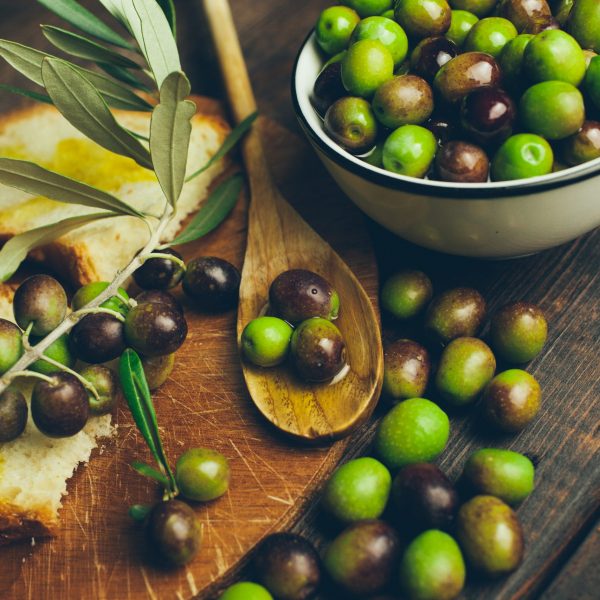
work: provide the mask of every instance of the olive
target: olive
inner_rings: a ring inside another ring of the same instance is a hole
[[[454,486],[444,473],[437,466],[427,463],[417,463],[402,468],[394,479],[392,487],[392,502],[394,509],[394,515],[406,530],[416,532],[432,529],[448,530],[451,526],[459,506],[459,498]]]
[[[519,91],[523,86],[523,84],[526,79],[522,71],[525,50],[527,46],[534,37],[534,34],[520,34],[509,42],[504,48],[499,58],[499,63],[502,73],[503,84],[507,86],[512,90]]]
[[[471,29],[464,43],[464,49],[469,52],[481,52],[486,53],[496,58],[500,55],[504,47],[519,34],[512,22],[501,17],[487,17],[477,22]]]
[[[367,155],[362,157],[363,160],[374,167],[383,168],[383,143],[378,143]]]
[[[433,110],[433,93],[428,83],[423,79],[415,75],[400,75],[386,82],[377,89],[372,104],[374,114],[384,126],[394,129],[406,124],[421,124],[429,118]]]
[[[421,126],[408,124],[400,127],[390,134],[385,142],[383,150],[383,165],[388,170],[403,175],[413,177],[424,177],[428,172],[434,159],[437,149],[437,140],[429,129]]]
[[[348,523],[368,519],[375,519],[381,516],[387,504],[391,485],[391,476],[387,468],[376,459],[369,457],[362,457],[351,460],[336,469],[325,486],[322,501],[323,508],[330,514],[342,522]]]
[[[344,149],[354,154],[361,154],[368,151],[374,146],[377,135],[377,123],[370,104],[362,98],[354,97],[344,97],[333,103],[325,114],[324,127],[327,134]]]
[[[177,500],[166,500],[158,503],[154,506],[147,519],[146,530],[149,546],[161,560],[170,565],[181,566],[190,562],[200,549],[202,536],[202,527],[193,510],[186,504]]]
[[[508,432],[515,432],[519,431],[532,421],[539,411],[541,400],[541,388],[536,379],[528,373],[519,369],[510,369],[499,374],[488,384],[483,395],[483,411],[490,422],[503,431]]]
[[[457,537],[463,551],[469,563],[478,570],[491,577],[495,577],[506,574],[517,568],[522,559],[524,547],[523,532],[516,515],[510,507],[499,499],[488,495],[479,495],[470,500],[460,508],[457,519]]]
[[[177,311],[183,314],[183,308],[176,298],[168,292],[160,290],[146,290],[137,295],[135,298],[136,304],[142,304],[146,303],[155,304],[165,304]]]
[[[150,357],[142,357],[142,363],[149,389],[153,391],[157,389],[165,383],[173,370],[175,362],[175,353],[165,355]]]
[[[416,342],[406,339],[400,339],[385,346],[384,359],[384,369],[383,392],[386,396],[394,401],[398,401],[422,396],[427,387],[431,365],[428,352],[425,348]]]
[[[430,36],[443,34],[449,29],[451,20],[451,9],[446,0],[402,0],[395,3],[395,19],[406,31],[409,35],[418,38],[422,38]]]
[[[489,160],[487,155],[481,147],[470,143],[459,141],[451,141],[443,145],[436,155],[435,164],[435,169],[436,175],[440,180],[459,183],[470,183],[485,182],[488,180],[489,168]]]
[[[98,281],[87,284],[78,289],[71,301],[71,306],[73,311],[79,310],[87,305],[108,288],[111,283],[103,281]],[[101,304],[101,307],[110,309],[125,315],[127,314],[129,308],[128,304],[129,296],[123,288],[118,288],[118,294],[110,298]]]
[[[70,349],[76,357],[85,362],[93,364],[104,363],[119,357],[126,348],[123,323],[114,316],[104,313],[85,315],[73,328],[69,336]]]
[[[462,337],[453,340],[445,348],[441,356],[435,379],[436,388],[444,400],[453,405],[460,406],[468,404],[475,400],[494,376],[496,365],[496,360],[491,350],[484,342],[477,338],[467,337]]]
[[[89,408],[88,393],[78,379],[71,374],[62,372],[51,375],[51,381],[38,381],[34,387],[31,399],[31,411],[33,420],[38,429],[46,436],[60,438],[73,436],[83,429],[87,422],[89,414]]]
[[[498,85],[501,78],[501,71],[495,59],[488,54],[480,52],[466,52],[457,56],[441,67],[434,79],[434,88],[446,102],[453,103],[458,101],[477,88]]]
[[[516,115],[516,108],[512,99],[506,92],[498,88],[480,88],[472,92],[461,101],[461,124],[464,130],[477,142],[481,144],[502,142],[511,135]]]
[[[584,55],[586,62],[586,69],[588,68],[590,64],[592,59],[599,55],[595,52],[590,50],[584,50]]]
[[[381,303],[383,308],[394,317],[398,319],[408,319],[416,316],[422,311],[430,300],[432,296],[433,289],[431,281],[425,273],[415,270],[405,270],[395,274],[387,279],[382,289],[381,296]]]
[[[545,139],[537,135],[521,133],[511,136],[503,143],[494,156],[491,167],[491,179],[495,181],[512,180],[539,176],[551,173],[553,166],[553,152],[551,147]]]
[[[453,121],[447,118],[439,118],[433,117],[423,125],[432,132],[437,140],[439,145],[442,145],[452,140],[456,139],[459,135],[458,129]]]
[[[124,327],[126,342],[137,351],[146,356],[159,356],[173,353],[182,345],[187,336],[188,329],[186,320],[182,314],[165,304],[139,304],[127,314]]]
[[[493,316],[491,320],[491,334],[492,346],[497,354],[507,361],[514,363],[525,363],[536,357],[541,351],[547,339],[548,326],[543,312],[538,306],[525,302],[514,302],[501,307]]]
[[[391,469],[397,469],[410,464],[433,461],[444,449],[448,440],[450,428],[448,417],[445,412],[434,403],[426,399],[420,398],[412,398],[399,403],[382,419],[377,429],[374,443],[376,452],[386,466]]]
[[[407,56],[408,48],[408,39],[405,32],[400,25],[393,20],[380,16],[372,16],[362,20],[355,28],[350,41],[351,45],[361,40],[376,40],[382,43],[389,51],[396,66],[401,64]]]
[[[340,3],[352,8],[363,18],[375,15],[379,15],[392,8],[393,0],[342,0]]]
[[[464,586],[466,574],[466,569],[461,551],[456,541],[448,534],[434,528],[421,534],[410,543],[404,553],[400,566],[400,587],[409,600],[451,600],[458,597]]]
[[[143,289],[151,289],[164,290],[172,288],[178,285],[184,275],[184,268],[177,262],[167,258],[147,258],[142,265],[133,274],[133,278],[139,287]],[[156,251],[154,252],[172,256],[180,261],[183,260],[182,256],[173,249],[168,248]]]
[[[192,260],[188,263],[183,282],[183,290],[200,308],[210,311],[226,311],[236,306],[238,302],[241,277],[239,270],[226,260],[216,257],[200,257]]]
[[[499,0],[448,0],[453,9],[458,9],[470,12],[481,18],[489,14],[496,6]]]
[[[379,86],[392,77],[394,70],[394,60],[390,51],[380,41],[367,39],[356,42],[349,48],[342,61],[342,81],[347,91],[353,96],[358,96],[364,98],[371,98]]]
[[[561,28],[559,22],[552,17],[541,17],[533,20],[523,29],[523,33],[536,35],[545,31],[552,30],[558,30]]]
[[[276,533],[268,536],[263,540],[256,551],[252,564],[252,569],[258,580],[280,600],[308,600],[314,597],[318,590],[321,582],[321,569],[319,556],[312,544],[301,536],[289,533]]]
[[[324,116],[331,105],[337,100],[346,95],[346,91],[343,85],[341,77],[341,61],[337,61],[324,66],[317,78],[314,85],[312,97],[312,102],[319,115]]]
[[[315,317],[302,322],[295,330],[291,339],[290,353],[294,366],[300,377],[309,382],[322,382],[330,380],[338,374],[346,364],[346,354],[345,343],[341,333],[335,325],[326,319]]]
[[[592,58],[587,69],[586,76],[584,82],[583,88],[592,103],[599,112],[600,110],[600,55]]]
[[[568,25],[568,29],[582,47],[600,53],[600,4],[595,0],[577,0],[573,5],[572,9],[569,14]]]
[[[207,448],[192,448],[181,455],[176,464],[176,482],[181,493],[186,499],[205,502],[221,497],[228,490],[231,476],[230,466],[225,456],[218,452]]]
[[[219,596],[219,600],[273,600],[273,598],[266,588],[253,582],[239,582],[227,588],[221,596]]]
[[[428,308],[425,317],[425,327],[428,332],[435,340],[444,344],[458,337],[468,337],[475,336],[479,330],[484,320],[486,312],[486,304],[484,299],[477,290],[469,288],[456,288],[446,291],[434,299]]]
[[[44,352],[44,356],[49,358],[69,368],[73,367],[75,362],[75,358],[72,354],[69,345],[69,336],[65,333],[52,343]],[[29,366],[29,369],[44,374],[51,374],[62,370],[61,367],[49,363],[42,358],[37,360]],[[40,342],[37,340],[32,340],[33,345]]]
[[[523,69],[528,78],[534,83],[552,81],[562,81],[577,86],[582,82],[586,71],[586,64],[582,49],[574,38],[562,30],[547,30],[538,34],[530,41],[525,50],[524,55]]]
[[[446,37],[454,43],[457,47],[461,48],[466,40],[471,29],[479,20],[475,14],[464,10],[452,10],[451,19],[451,24],[449,29],[446,33]]]
[[[32,324],[30,333],[35,336],[42,337],[54,330],[65,319],[67,308],[67,297],[64,289],[56,279],[46,275],[33,275],[24,281],[15,292],[13,303],[13,309],[16,322],[24,331]]]
[[[411,67],[414,73],[428,81],[432,81],[440,68],[445,64],[458,55],[458,48],[452,41],[443,36],[436,36],[422,39],[411,54]]]
[[[22,355],[24,350],[22,340],[23,335],[20,329],[13,323],[5,319],[0,319],[0,376],[13,367]]]
[[[399,557],[399,537],[392,527],[383,521],[373,520],[367,520],[352,524],[337,536],[326,551],[324,558],[324,566],[332,580],[338,585],[351,594],[362,597],[379,592],[389,584],[396,568]]]
[[[330,55],[334,55],[345,49],[348,45],[352,32],[361,19],[355,11],[350,8],[342,6],[332,6],[325,9],[320,15],[317,22],[315,30],[316,38],[317,42],[323,51]]]
[[[264,316],[253,320],[244,328],[241,338],[241,349],[245,358],[253,364],[264,367],[273,367],[283,362],[287,357],[290,347],[293,330],[287,321],[271,316]]]
[[[554,3],[553,10],[554,16],[559,24],[561,28],[566,29],[571,10],[572,10],[575,0],[555,0]]]
[[[28,413],[28,407],[25,398],[21,392],[13,388],[6,388],[0,395],[0,443],[10,442],[20,436],[24,431],[27,423]]]
[[[281,273],[273,281],[269,290],[270,309],[277,315],[292,324],[296,324],[304,320],[314,317],[320,317],[332,320],[336,319],[339,313],[339,306],[340,302],[338,293],[326,279],[314,272],[302,269],[293,269]]]
[[[512,22],[519,31],[524,30],[532,21],[553,16],[546,0],[501,0],[498,7],[498,14]]]
[[[102,365],[89,365],[80,370],[79,374],[93,386],[98,394],[98,397],[88,391],[88,398],[91,415],[101,415],[111,413],[116,404],[118,386],[116,378],[112,370]]]
[[[600,157],[600,121],[586,120],[579,132],[568,138],[563,141],[561,147],[561,154],[567,165],[574,166]]]
[[[535,468],[530,459],[519,453],[508,450],[496,449],[482,449],[471,454],[464,467],[463,477],[472,489],[478,494],[494,496],[509,504],[517,504],[524,500],[533,491],[534,485]]]

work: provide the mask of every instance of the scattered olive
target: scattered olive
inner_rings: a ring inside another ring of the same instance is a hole
[[[15,292],[13,303],[13,309],[16,322],[24,331],[32,323],[31,334],[40,337],[45,336],[56,328],[65,318],[67,309],[67,297],[64,289],[56,279],[46,275],[33,275],[24,281]]]
[[[193,510],[186,504],[177,500],[169,500],[157,503],[149,514],[146,525],[146,531],[150,548],[157,554],[160,559],[170,565],[181,566],[190,562],[200,549],[202,536],[202,530],[201,525]]]
[[[159,257],[147,259],[133,274],[133,277],[138,286],[143,289],[151,289],[164,290],[172,288],[178,285],[184,275],[184,268],[177,262],[167,258]],[[180,261],[183,260],[181,255],[173,249],[168,248],[155,251],[157,253],[169,255]]]
[[[90,391],[88,391],[88,396],[90,411],[91,415],[99,415],[111,413],[116,404],[118,386],[116,378],[112,370],[102,365],[89,365],[80,370],[79,374],[93,386],[98,394],[98,398]]]
[[[285,320],[270,316],[263,316],[253,320],[244,328],[241,338],[241,347],[244,357],[255,365],[266,367],[272,367],[281,363],[287,358],[293,331],[292,327]]]
[[[123,323],[114,316],[104,313],[97,313],[84,316],[73,328],[69,336],[70,349],[76,357],[88,363],[95,364],[107,362],[120,356],[126,348]]]
[[[24,396],[19,390],[12,388],[6,388],[0,395],[0,443],[10,442],[20,436],[24,431],[27,423],[28,413],[28,407]]]
[[[212,311],[225,311],[237,306],[241,276],[237,268],[226,260],[216,257],[200,257],[192,260],[188,263],[183,282],[183,290],[201,309]]]
[[[276,533],[270,535],[262,541],[255,553],[252,565],[257,578],[275,597],[281,600],[308,600],[314,597],[319,588],[321,581],[321,569],[319,556],[310,542],[301,536],[289,533]]]
[[[87,422],[89,413],[88,393],[78,379],[71,374],[62,372],[51,376],[51,381],[38,381],[34,387],[31,400],[31,411],[33,420],[38,429],[47,436],[56,438],[71,437],[83,429]]]
[[[142,357],[142,363],[149,389],[153,391],[157,389],[165,383],[173,370],[175,362],[175,353],[165,355],[150,357]]]
[[[539,411],[541,399],[541,389],[539,384],[533,376],[521,369],[510,369],[499,374],[488,384],[483,395],[483,409],[488,420],[502,431],[511,432],[518,432],[533,420]]]
[[[432,81],[440,68],[445,64],[458,55],[458,48],[451,40],[443,36],[435,36],[421,40],[414,49],[411,55],[411,67],[414,73],[428,81]]]
[[[15,324],[5,319],[0,319],[0,376],[10,369],[19,359],[23,353],[22,332]]]
[[[177,311],[183,314],[183,308],[176,298],[167,291],[159,290],[147,290],[142,292],[135,297],[136,304],[165,304]]]
[[[350,461],[337,468],[325,486],[322,501],[322,505],[327,512],[342,522],[348,523],[368,519],[375,519],[381,516],[387,504],[391,485],[391,476],[387,468],[374,458],[362,457]]]
[[[422,396],[427,387],[431,365],[428,352],[425,348],[416,342],[406,339],[401,339],[386,345],[384,349],[384,368],[383,393],[393,401],[403,400]]]
[[[443,145],[436,155],[435,164],[435,171],[438,178],[444,181],[459,183],[465,183],[487,182],[489,171],[489,160],[484,150],[480,147],[474,144],[460,141],[451,141]]]
[[[333,103],[325,114],[324,125],[326,133],[343,148],[354,154],[361,154],[368,151],[374,146],[377,134],[377,124],[370,104],[365,99],[357,97],[344,97]]]
[[[400,470],[393,481],[392,490],[392,502],[394,509],[394,516],[406,531],[418,532],[430,529],[438,529],[447,530],[451,527],[459,505],[459,497],[452,483],[447,477],[437,466],[427,463],[419,463],[406,466]]]
[[[253,582],[239,582],[227,588],[219,598],[219,600],[273,600],[273,598],[266,588]]]
[[[44,352],[44,356],[49,358],[69,368],[73,367],[75,362],[75,358],[72,354],[69,345],[69,336],[65,333],[52,343]],[[49,374],[60,371],[61,367],[52,364],[42,358],[29,365],[29,369],[40,373]],[[33,346],[41,340],[31,340]]]
[[[381,294],[381,299],[382,307],[393,316],[398,319],[408,319],[416,316],[423,310],[432,297],[433,289],[431,281],[427,275],[421,271],[411,270],[404,270],[388,278],[383,286]]]
[[[213,500],[225,494],[228,489],[231,475],[229,463],[221,453],[207,448],[192,448],[181,455],[176,464],[176,482],[181,493],[186,499],[205,502]]]
[[[517,568],[522,559],[524,547],[523,532],[516,515],[510,507],[499,499],[488,495],[479,495],[470,500],[460,508],[457,519],[457,537],[468,562],[474,567],[490,577],[494,577],[506,574]]]
[[[367,520],[352,524],[335,538],[327,550],[324,557],[324,564],[327,571],[332,580],[351,594],[362,597],[379,592],[390,582],[395,571],[399,555],[399,539],[393,528],[383,521],[373,520]]]

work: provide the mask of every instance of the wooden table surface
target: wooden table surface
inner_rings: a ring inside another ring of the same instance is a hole
[[[600,276],[600,232],[594,232],[565,246],[530,257],[512,261],[492,262],[444,256],[405,244],[371,223],[382,276],[403,267],[422,268],[430,275],[437,290],[462,284],[478,288],[487,299],[491,310],[509,300],[523,299],[539,304],[546,312],[551,330],[545,351],[527,367],[541,383],[544,397],[539,419],[517,436],[494,436],[482,428],[476,414],[452,415],[452,436],[439,464],[456,479],[469,452],[478,447],[505,447],[528,453],[537,461],[537,489],[518,510],[527,538],[526,556],[520,569],[509,577],[492,582],[470,580],[462,597],[487,599],[544,597],[558,600],[598,598],[600,545],[599,536],[600,477],[598,425],[600,418]],[[297,132],[289,94],[290,71],[299,45],[327,2],[323,0],[231,0],[261,111]],[[183,62],[197,92],[218,94],[218,74],[197,0],[176,0],[179,12],[180,39]],[[0,0],[0,37],[39,44],[38,23],[55,21],[34,0]],[[329,533],[321,522],[315,505],[294,528],[324,546]],[[366,451],[373,432],[373,424],[354,437],[350,454]],[[385,336],[389,338],[402,334],[385,322]],[[327,177],[322,171],[314,177]]]

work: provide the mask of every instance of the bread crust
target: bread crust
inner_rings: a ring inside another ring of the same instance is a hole
[[[6,545],[14,542],[29,538],[53,536],[58,526],[58,521],[51,511],[39,510],[41,511],[24,511],[20,508],[9,504],[0,504],[0,546]]]

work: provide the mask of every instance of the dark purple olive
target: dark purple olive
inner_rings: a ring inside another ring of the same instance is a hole
[[[498,16],[506,18],[513,23],[519,32],[523,32],[533,21],[551,17],[552,13],[546,0],[501,0],[498,7]]]
[[[69,373],[58,373],[51,376],[51,382],[39,381],[33,389],[31,401],[31,411],[33,420],[37,428],[46,436],[60,438],[73,436],[83,429],[87,422],[89,414],[89,408],[88,393],[78,379]]]
[[[342,82],[341,73],[341,61],[337,61],[325,66],[316,79],[314,86],[312,98],[313,105],[319,114],[323,117],[329,108],[334,102],[347,94]]]
[[[426,349],[416,342],[406,339],[401,339],[386,345],[384,356],[384,369],[383,390],[384,394],[394,401],[398,401],[410,398],[422,397],[427,387],[430,371],[430,362],[429,355]]]
[[[236,306],[238,302],[241,276],[237,268],[226,260],[216,257],[198,257],[188,263],[186,272],[183,282],[183,290],[194,302],[200,308],[209,311],[226,311]]]
[[[457,512],[459,504],[459,497],[452,483],[447,477],[437,466],[427,463],[420,463],[404,467],[395,477],[392,488],[392,500],[394,508],[394,515],[402,526],[415,533],[429,529],[449,529]]]
[[[505,92],[498,88],[480,88],[472,92],[464,98],[461,104],[461,124],[464,130],[470,134],[478,143],[500,143],[511,136],[516,115],[515,105],[511,97]]]
[[[487,155],[483,149],[476,145],[460,141],[451,141],[442,146],[436,155],[435,162],[435,170],[437,178],[443,181],[462,183],[468,183],[487,182],[489,171],[489,160]]]
[[[459,135],[459,131],[455,124],[451,119],[443,118],[431,118],[423,125],[432,132],[438,141],[438,144],[442,145],[452,140],[456,139]]]
[[[104,363],[119,357],[126,348],[123,323],[114,316],[104,313],[85,315],[75,326],[72,330],[69,337],[69,345],[71,350],[76,357],[85,362],[92,364]]]
[[[164,290],[172,288],[179,284],[184,275],[184,270],[178,262],[165,258],[148,258],[133,274],[133,278],[140,288],[148,290]],[[155,250],[156,253],[171,255],[182,261],[182,256],[174,250],[171,249]]]
[[[144,356],[161,356],[173,353],[181,346],[187,337],[188,327],[184,316],[179,312],[165,304],[139,304],[130,311],[126,318],[124,330],[127,343]]]
[[[146,529],[149,546],[161,560],[170,565],[181,566],[190,562],[200,549],[202,537],[202,527],[195,513],[189,505],[177,500],[169,500],[157,503],[150,513],[146,525]]]
[[[146,290],[137,295],[135,299],[138,304],[148,303],[153,304],[165,304],[183,314],[183,308],[177,299],[167,291],[157,290]]]
[[[444,36],[432,36],[424,39],[420,41],[411,54],[411,66],[413,73],[431,82],[440,68],[445,64],[458,55],[458,48],[454,43]]]
[[[326,279],[314,272],[302,269],[293,269],[281,273],[273,281],[269,290],[269,299],[271,312],[293,325],[313,317],[320,317],[332,320],[337,318],[339,310],[339,297],[336,291]]]
[[[28,411],[28,407],[25,398],[21,392],[12,388],[8,388],[0,394],[0,443],[12,441],[21,435],[25,429],[27,423]]]
[[[310,542],[301,536],[289,533],[275,533],[265,538],[256,551],[253,562],[253,571],[259,583],[263,585],[277,598],[281,600],[308,600],[314,597],[319,587],[321,580],[321,571],[319,555]]]

